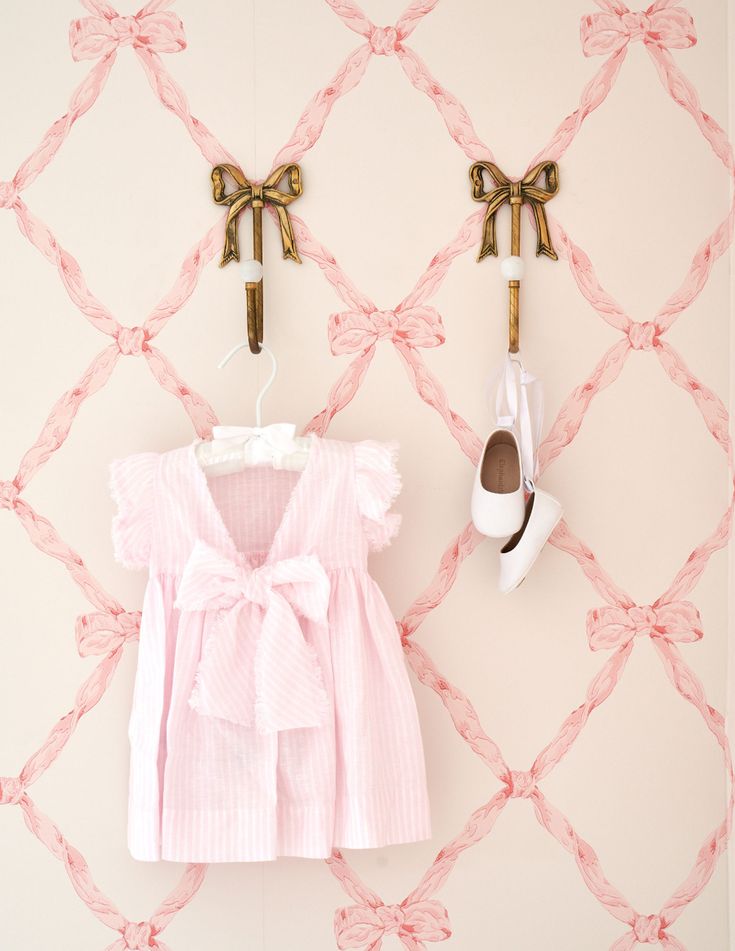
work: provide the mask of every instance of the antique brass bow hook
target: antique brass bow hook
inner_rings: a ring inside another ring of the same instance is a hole
[[[534,215],[537,233],[537,256],[544,254],[557,261],[557,255],[552,245],[544,206],[559,190],[558,165],[550,161],[540,163],[533,168],[519,181],[511,181],[494,163],[481,161],[473,164],[470,169],[473,200],[487,204],[483,227],[483,236],[478,261],[489,255],[497,256],[496,229],[496,217],[498,210],[507,202],[511,209],[511,257],[503,260],[503,274],[508,279],[509,293],[509,351],[516,354],[519,350],[519,297],[520,281],[523,271],[523,263],[520,257],[521,241],[521,207],[523,203],[529,203]],[[491,190],[485,190],[484,172],[488,173],[495,185]],[[537,184],[542,175],[545,175],[545,185]]]
[[[214,202],[229,207],[226,223],[225,242],[220,267],[224,266],[233,260],[239,261],[238,217],[249,205],[253,212],[253,258],[262,264],[263,259],[262,242],[262,212],[266,203],[272,204],[278,214],[284,257],[300,263],[287,207],[302,194],[301,171],[297,164],[280,165],[261,183],[251,183],[237,166],[229,164],[221,164],[214,167],[211,174]],[[263,278],[257,281],[246,281],[247,327],[249,347],[252,353],[260,353],[263,340]],[[235,183],[236,189],[227,194],[224,177],[226,173]],[[283,179],[287,179],[288,192],[279,188]]]

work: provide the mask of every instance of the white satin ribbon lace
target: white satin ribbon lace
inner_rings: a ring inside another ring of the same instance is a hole
[[[510,428],[519,440],[524,481],[528,490],[533,491],[538,472],[537,454],[543,425],[544,407],[543,382],[525,369],[519,356],[508,353],[503,363],[490,379],[488,388],[491,405],[494,404],[497,425]]]

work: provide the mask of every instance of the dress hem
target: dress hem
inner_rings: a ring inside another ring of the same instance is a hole
[[[262,817],[263,849],[228,849],[230,855],[225,855],[222,849],[218,853],[209,847],[201,848],[195,844],[186,849],[161,847],[160,840],[154,844],[141,842],[139,838],[131,833],[128,838],[128,849],[133,859],[143,862],[167,861],[181,863],[233,863],[274,861],[280,858],[328,859],[335,849],[356,850],[374,849],[429,841],[432,837],[430,820],[426,818],[409,829],[385,831],[381,834],[352,835],[344,833],[334,838],[329,845],[309,847],[302,843],[290,845],[283,843],[277,844],[279,836],[277,821],[272,817]],[[165,837],[174,842],[181,840],[181,819],[189,814],[185,811],[178,814],[164,811],[163,824]],[[319,822],[305,832],[303,825],[298,838],[327,841],[323,833],[324,822]],[[290,828],[281,821],[282,829],[281,836],[288,839]],[[230,812],[219,833],[224,834],[224,827],[229,827],[233,817]],[[210,813],[206,836],[211,836],[211,815]],[[252,830],[252,814],[248,814],[248,826]],[[205,814],[199,814],[194,821],[203,819]],[[243,815],[238,815],[239,822],[243,821]],[[166,826],[170,831],[165,834]]]

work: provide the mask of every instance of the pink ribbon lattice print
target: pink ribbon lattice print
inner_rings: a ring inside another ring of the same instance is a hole
[[[551,543],[576,561],[603,605],[591,608],[586,622],[590,648],[606,655],[584,698],[527,770],[513,770],[481,725],[469,697],[443,677],[415,636],[422,622],[450,592],[463,562],[482,540],[468,524],[448,545],[433,580],[397,623],[409,663],[421,683],[436,692],[462,738],[500,782],[500,789],[473,813],[462,830],[441,849],[416,886],[399,904],[386,904],[336,851],[327,864],[352,903],[335,912],[335,947],[378,950],[386,937],[413,951],[452,939],[450,916],[436,896],[462,854],[489,834],[510,799],[529,800],[529,814],[576,860],[583,882],[604,910],[620,922],[620,935],[609,951],[656,944],[669,951],[685,948],[675,935],[677,917],[703,892],[728,842],[733,805],[733,770],[723,715],[708,703],[702,684],[685,659],[686,649],[703,635],[698,609],[687,599],[714,553],[728,544],[733,498],[713,533],[693,551],[669,587],[652,605],[637,605],[606,573],[590,550],[561,522]],[[46,518],[27,503],[23,493],[33,477],[65,442],[79,408],[108,381],[121,356],[145,359],[157,383],[180,401],[198,436],[207,438],[218,421],[207,400],[187,386],[165,354],[153,344],[157,335],[193,294],[203,269],[219,254],[223,243],[223,220],[218,221],[189,252],[172,287],[139,327],[124,327],[89,289],[77,261],[23,202],[23,192],[53,160],[77,120],[95,105],[119,54],[137,57],[158,100],[181,121],[208,165],[237,161],[190,111],[186,96],[162,58],[186,47],[185,28],[169,0],[153,0],[133,16],[121,16],[105,0],[82,0],[88,14],[70,23],[69,40],[73,58],[92,65],[71,96],[68,112],[54,122],[11,180],[0,183],[0,210],[15,215],[20,232],[56,270],[70,299],[93,327],[109,339],[73,387],[59,397],[33,445],[24,453],[14,477],[0,483],[0,507],[12,512],[40,551],[61,562],[94,610],[77,620],[76,637],[80,656],[98,655],[100,662],[78,690],[72,709],[53,725],[44,744],[30,756],[17,776],[0,776],[0,805],[21,810],[28,829],[65,867],[75,891],[93,915],[115,934],[107,950],[167,948],[162,936],[171,919],[195,897],[206,875],[205,866],[191,865],[146,921],[129,921],[97,887],[86,861],[30,796],[32,785],[63,752],[80,719],[92,710],[106,690],[129,643],[137,639],[141,612],[128,610],[107,592]],[[611,696],[640,637],[650,638],[673,688],[696,710],[722,750],[730,788],[726,814],[701,847],[689,873],[661,908],[639,912],[608,880],[596,854],[542,791],[543,781],[571,748],[593,711]],[[379,345],[392,342],[419,397],[437,412],[471,464],[478,462],[481,439],[450,406],[442,384],[426,364],[421,351],[445,343],[442,316],[429,304],[455,259],[479,246],[482,211],[469,215],[451,241],[439,250],[407,296],[393,309],[379,309],[350,279],[300,218],[292,217],[299,252],[318,266],[345,308],[329,318],[328,337],[332,352],[350,359],[307,429],[324,435],[332,419],[353,399]],[[712,268],[732,242],[733,207],[726,218],[702,243],[680,285],[650,322],[635,323],[600,285],[589,258],[551,216],[553,242],[587,302],[621,337],[563,403],[540,450],[541,473],[573,441],[593,398],[616,380],[631,351],[652,351],[673,383],[692,397],[709,432],[725,454],[731,480],[732,456],[728,413],[721,399],[689,371],[681,355],[666,342],[666,332],[705,287]],[[733,151],[722,128],[701,107],[697,93],[671,54],[696,43],[695,25],[687,10],[668,0],[660,0],[644,11],[631,11],[619,0],[597,0],[600,11],[582,17],[582,53],[604,58],[572,111],[528,164],[561,159],[587,117],[603,104],[618,77],[631,43],[643,43],[666,93],[689,115],[732,179]],[[455,143],[470,161],[493,160],[492,150],[478,138],[466,109],[433,75],[409,45],[411,35],[440,0],[413,0],[393,26],[376,26],[353,0],[325,0],[335,15],[363,40],[309,102],[271,166],[300,161],[320,138],[333,106],[359,84],[373,57],[396,57],[409,83],[433,102]]]

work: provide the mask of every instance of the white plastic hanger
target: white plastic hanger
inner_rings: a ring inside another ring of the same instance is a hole
[[[267,353],[271,360],[271,373],[268,379],[257,395],[255,407],[256,427],[262,428],[262,405],[263,399],[275,380],[278,372],[278,362],[273,351],[260,341],[261,349]],[[238,351],[248,346],[248,341],[244,340],[232,348],[218,364],[218,369],[223,369],[226,365]]]
[[[278,363],[273,351],[261,342],[261,349],[268,354],[272,365],[270,376],[257,395],[255,407],[256,426],[252,427],[227,425],[215,425],[212,429],[212,439],[197,444],[196,453],[201,467],[215,475],[238,471],[250,465],[269,464],[276,468],[298,471],[304,468],[308,456],[309,438],[295,436],[295,423],[278,423],[262,427],[262,407],[263,399],[275,380],[278,370]],[[223,369],[233,356],[242,349],[249,347],[248,341],[244,340],[233,347],[218,364],[218,369]]]

